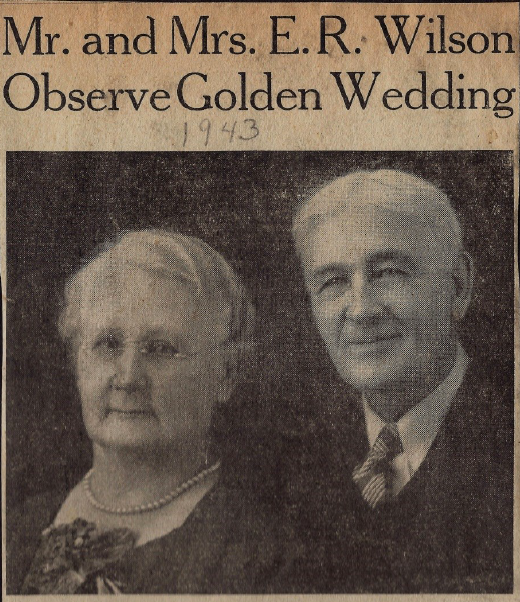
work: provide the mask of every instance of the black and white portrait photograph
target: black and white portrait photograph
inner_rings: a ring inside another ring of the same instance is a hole
[[[6,593],[25,595],[94,594],[508,594],[513,590],[514,324],[514,164],[512,151],[259,151],[223,152],[8,152],[6,158],[6,566]]]

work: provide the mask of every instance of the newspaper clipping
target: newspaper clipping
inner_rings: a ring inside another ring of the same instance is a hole
[[[2,437],[2,595],[124,595],[271,595],[275,599],[340,593],[342,599],[384,600],[386,594],[436,600],[519,599],[518,482],[515,478],[515,413],[518,428],[518,277],[517,262],[519,80],[518,3],[230,2],[4,2],[0,8],[0,227],[3,322]]]

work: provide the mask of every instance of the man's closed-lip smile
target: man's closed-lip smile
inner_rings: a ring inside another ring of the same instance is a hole
[[[344,345],[354,349],[360,349],[358,350],[369,349],[375,347],[394,341],[401,337],[397,333],[392,335],[375,335],[363,336],[351,338],[346,338],[344,341]]]

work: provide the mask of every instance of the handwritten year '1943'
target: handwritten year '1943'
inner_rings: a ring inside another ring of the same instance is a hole
[[[250,118],[242,120],[225,122],[223,125],[214,122],[206,117],[197,124],[183,122],[183,148],[185,148],[190,140],[197,141],[201,139],[206,148],[211,140],[227,139],[230,144],[237,140],[244,141],[249,141],[259,136],[260,132],[256,120]]]

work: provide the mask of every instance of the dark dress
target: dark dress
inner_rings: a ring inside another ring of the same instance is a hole
[[[97,557],[84,569],[88,560],[77,551],[89,536],[82,534],[91,527],[76,522],[62,538],[69,547],[76,548],[76,566],[73,575],[90,572],[88,578],[81,583],[75,593],[110,593],[113,586],[123,593],[267,593],[277,590],[290,561],[290,546],[280,544],[284,541],[283,530],[280,524],[240,490],[217,485],[199,503],[182,526],[163,536],[138,547],[129,546],[124,533],[116,533],[111,543],[121,544],[117,554],[111,554],[102,543],[94,553]],[[50,573],[63,574],[65,568],[56,560],[50,563],[39,558],[45,538],[40,535],[51,523],[66,496],[54,493],[35,496],[10,516],[12,534],[7,543],[7,590],[8,594],[25,593],[38,593],[38,584]],[[47,552],[54,550],[62,544],[53,544],[46,547]]]

